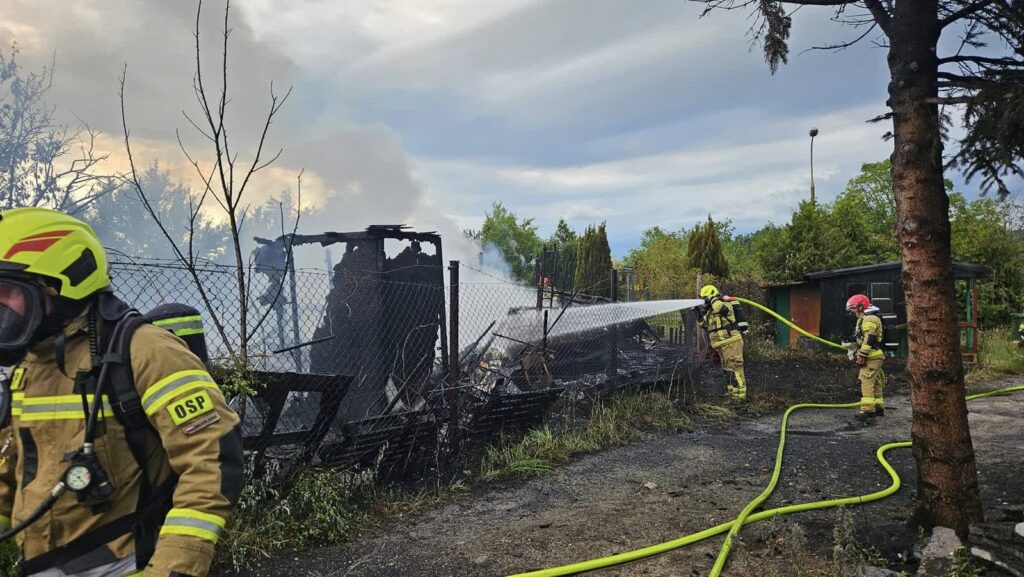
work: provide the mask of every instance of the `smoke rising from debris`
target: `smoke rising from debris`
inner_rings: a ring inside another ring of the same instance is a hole
[[[332,102],[330,89],[268,43],[256,37],[237,6],[232,13],[229,61],[229,129],[241,162],[250,159],[266,114],[271,81],[279,95],[293,84],[294,92],[269,131],[266,153],[271,156],[281,147],[284,154],[271,168],[256,175],[248,195],[253,208],[288,191],[294,196],[296,177],[303,168],[303,206],[300,233],[361,230],[370,224],[407,224],[421,231],[437,230],[445,240],[445,259],[478,264],[480,249],[464,238],[456,223],[427,204],[399,135],[384,126],[353,126],[345,106]],[[194,61],[194,3],[168,3],[157,0],[119,0],[98,4],[66,3],[60,0],[9,0],[0,19],[0,45],[18,44],[25,70],[37,70],[56,61],[54,84],[47,99],[61,120],[80,118],[104,134],[101,143],[109,149],[111,171],[126,171],[116,79],[123,64],[128,64],[127,104],[128,122],[140,156],[135,163],[142,169],[156,159],[174,178],[196,191],[201,183],[177,146],[175,129],[179,129],[185,145],[201,160],[207,157],[204,140],[180,113],[184,110],[199,118],[192,87]],[[201,28],[203,66],[214,98],[219,91],[220,37],[224,3],[205,2]],[[272,213],[270,221],[246,226],[246,236],[278,237],[281,233],[280,217]],[[321,252],[296,264],[322,270],[325,263]],[[285,218],[284,231],[291,232],[292,218]],[[139,26],[140,22],[157,22],[159,26]],[[210,201],[211,213],[220,211]]]

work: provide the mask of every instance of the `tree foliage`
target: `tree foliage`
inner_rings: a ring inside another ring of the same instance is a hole
[[[864,163],[861,173],[849,181],[844,191],[831,203],[802,203],[784,226],[769,225],[750,235],[753,254],[766,279],[774,281],[795,281],[810,272],[901,260],[896,231],[897,219],[890,162]],[[953,192],[953,183],[946,179],[945,186],[949,195],[952,238],[951,250],[954,260],[987,266],[993,270],[992,277],[979,284],[980,320],[985,325],[1006,324],[1010,319],[1009,313],[1021,310],[1024,304],[1024,208],[1019,201],[982,198],[969,200],[962,194]]]
[[[477,239],[484,245],[490,245],[499,251],[511,269],[512,275],[516,280],[533,283],[535,260],[539,256],[542,244],[533,219],[520,219],[500,202],[494,202],[490,210],[486,215],[480,231],[466,231],[467,236]]]
[[[950,200],[953,256],[956,260],[984,265],[992,268],[992,275],[978,284],[979,320],[983,325],[1003,325],[1012,321],[1011,313],[1020,312],[1024,306],[1024,238],[1024,222],[1020,219],[1022,204],[1017,201],[982,198],[970,201],[960,194],[952,194]],[[961,302],[965,301],[965,295],[961,295]]]
[[[696,273],[689,265],[686,236],[675,233],[667,233],[658,226],[644,230],[640,247],[631,250],[625,261],[634,268],[638,288],[646,298],[674,298],[693,291]]]
[[[97,171],[98,165],[108,157],[95,151],[96,133],[83,123],[76,131],[56,121],[54,108],[45,104],[44,98],[52,83],[54,70],[51,65],[37,72],[26,72],[17,61],[18,51],[15,45],[6,55],[0,50],[0,209],[31,206],[52,208],[75,214],[83,212],[94,202],[117,187],[114,179]]]
[[[597,226],[588,226],[584,233],[579,240],[574,287],[574,291],[581,294],[604,297],[609,296],[612,265],[611,252],[606,233],[606,226],[604,222]]]
[[[561,290],[567,290],[571,291],[574,280],[579,239],[577,234],[564,219],[559,219],[554,232],[544,243],[550,251],[554,251],[555,257],[554,262],[546,264],[547,269],[545,273],[550,279],[554,288]]]
[[[100,237],[106,248],[123,254],[123,258],[175,258],[174,253],[153,217],[145,208],[134,188],[125,186],[98,200],[83,215]],[[161,169],[155,161],[140,173],[140,181],[160,219],[180,244],[192,242],[196,256],[213,261],[225,256],[230,242],[230,232],[224,222],[215,222],[204,214],[199,215],[193,235],[189,238],[190,207],[198,201],[197,195],[186,186],[174,181],[169,172]]]
[[[709,214],[707,221],[702,225],[696,226],[689,237],[687,246],[688,260],[690,268],[719,277],[725,278],[729,277],[729,267],[724,254],[719,236],[719,231]]]

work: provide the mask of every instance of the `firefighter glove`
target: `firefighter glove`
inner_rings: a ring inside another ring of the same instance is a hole
[[[867,356],[859,352],[856,355],[856,361],[857,365],[861,366],[865,366],[867,363]]]

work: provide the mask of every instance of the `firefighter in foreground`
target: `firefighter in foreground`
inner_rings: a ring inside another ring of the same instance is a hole
[[[23,574],[51,577],[82,576],[204,577],[208,572],[216,544],[243,486],[241,438],[236,417],[201,360],[169,330],[140,321],[142,316],[112,295],[103,246],[88,225],[62,213],[45,209],[26,208],[0,212],[0,366],[12,367],[3,387],[4,406],[0,436],[0,522],[7,538],[15,527]]]
[[[734,304],[723,300],[717,288],[712,285],[706,285],[701,288],[699,295],[705,301],[699,323],[707,332],[712,352],[718,354],[722,369],[726,373],[728,393],[733,400],[742,401],[746,399],[746,384],[743,366],[743,339],[734,309]]]
[[[860,368],[858,374],[861,390],[860,408],[856,418],[866,422],[877,416],[884,416],[884,406],[883,391],[885,378],[882,369],[884,357],[883,344],[884,340],[882,319],[877,315],[879,309],[871,304],[870,300],[866,295],[858,294],[850,297],[846,303],[846,311],[856,316],[854,340],[856,346],[850,353]]]

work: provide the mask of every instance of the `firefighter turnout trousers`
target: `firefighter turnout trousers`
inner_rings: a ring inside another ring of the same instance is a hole
[[[885,381],[885,375],[881,368],[883,360],[882,356],[868,359],[866,364],[860,368],[858,376],[861,388],[860,412],[865,413],[875,413],[877,408],[884,408],[883,392]]]
[[[738,400],[745,400],[746,396],[746,385],[743,364],[743,339],[739,338],[722,346],[717,350],[720,356],[722,368],[726,375],[728,392],[731,397]]]

